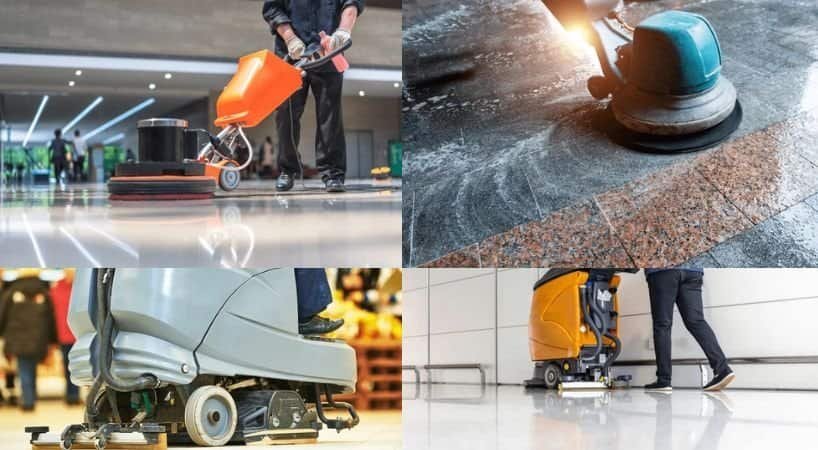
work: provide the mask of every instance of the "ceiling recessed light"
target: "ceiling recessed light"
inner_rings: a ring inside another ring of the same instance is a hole
[[[166,73],[164,76],[164,77],[166,80],[170,80],[172,78],[172,74],[170,73]]]
[[[75,73],[76,76],[82,76],[83,72],[82,70],[76,70]]]
[[[400,87],[400,83],[398,82],[396,82],[392,85],[396,88],[399,88]]]
[[[152,83],[151,82],[148,86],[149,89],[151,90],[155,90],[156,88],[156,84]]]
[[[362,90],[358,92],[358,95],[362,97],[364,97],[366,95],[365,91]]]
[[[74,83],[76,82],[72,80],[71,81],[70,80],[68,84],[70,87],[74,87],[76,83]]]

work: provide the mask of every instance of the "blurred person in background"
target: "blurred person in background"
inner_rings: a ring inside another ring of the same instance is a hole
[[[5,340],[4,351],[6,358],[12,357],[16,359],[22,391],[22,402],[21,406],[23,411],[34,411],[36,399],[36,377],[37,365],[52,353],[50,346],[56,343],[56,330],[53,305],[49,293],[49,285],[40,279],[36,270],[20,270],[18,278],[8,283],[3,290],[0,300],[0,335]]]
[[[54,175],[59,185],[63,185],[65,181],[63,174],[68,175],[70,157],[67,143],[63,138],[61,129],[56,129],[54,132],[54,138],[51,142],[48,149],[49,153],[49,159],[54,169]]]
[[[264,141],[259,148],[259,159],[260,163],[258,168],[259,178],[266,177],[274,177],[274,160],[274,148],[272,139],[270,136],[266,136]]]
[[[73,147],[74,149],[74,180],[81,181],[85,179],[84,165],[88,148],[85,139],[81,137],[81,133],[79,129],[74,131]]]
[[[67,323],[67,319],[74,275],[74,270],[70,269],[65,269],[63,278],[57,281],[51,286],[50,293],[53,304],[55,325],[56,327],[56,336],[62,355],[63,368],[66,386],[65,399],[66,403],[70,405],[75,405],[80,404],[79,393],[79,388],[71,382],[68,365],[69,359],[68,355],[72,347],[76,340]]]

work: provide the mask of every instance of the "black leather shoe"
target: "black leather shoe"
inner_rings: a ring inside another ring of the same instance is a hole
[[[718,391],[724,388],[731,382],[735,379],[735,375],[733,371],[728,368],[722,373],[718,374],[706,385],[702,388],[706,391]]]
[[[294,179],[292,175],[287,173],[282,172],[279,176],[276,183],[276,190],[281,192],[288,191],[292,189],[294,185]]]
[[[340,178],[330,178],[325,181],[326,192],[332,193],[336,193],[345,192],[344,181]]]
[[[329,333],[336,330],[344,324],[344,319],[334,320],[321,317],[317,315],[312,317],[309,321],[303,323],[299,323],[299,333],[303,335],[317,335]]]
[[[668,383],[657,381],[658,382],[651,383],[644,386],[645,391],[664,392],[668,392],[672,391],[672,386]]]

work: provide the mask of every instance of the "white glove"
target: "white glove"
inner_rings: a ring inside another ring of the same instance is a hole
[[[287,47],[290,58],[297,61],[302,57],[305,50],[305,45],[303,41],[296,36],[294,36],[286,42]]]
[[[350,31],[342,28],[338,28],[330,37],[330,46],[329,50],[332,51],[341,47],[345,45],[351,38]]]

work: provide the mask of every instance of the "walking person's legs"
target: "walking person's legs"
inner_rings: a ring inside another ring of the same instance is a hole
[[[679,284],[679,273],[675,271],[663,271],[650,274],[647,278],[649,290],[653,328],[654,349],[657,367],[657,382],[645,387],[651,389],[659,389],[670,388],[672,375],[671,348],[671,332],[673,316],[673,306],[677,296]]]
[[[342,192],[346,171],[346,145],[342,113],[342,98],[343,74],[335,72],[320,72],[315,74],[312,83],[313,94],[315,98],[317,126],[316,133],[316,158],[317,168],[321,173],[322,179],[327,186],[327,190],[333,192]]]
[[[33,410],[36,402],[36,372],[38,361],[36,358],[32,358],[19,356],[17,359],[18,363],[18,372],[20,380],[22,392],[22,410]]]
[[[65,399],[67,403],[71,405],[79,403],[79,387],[73,384],[70,379],[69,362],[69,353],[72,347],[72,344],[62,344],[60,347],[62,355],[64,373],[66,388]]]
[[[705,354],[714,373],[714,380],[720,377],[729,378],[724,384],[718,386],[718,389],[722,388],[732,381],[732,371],[712,329],[706,321],[704,317],[702,294],[703,274],[696,272],[682,272],[682,279],[676,303],[686,328],[697,342]]]

